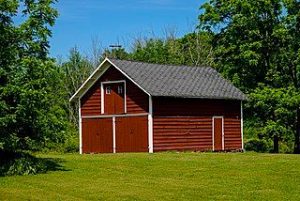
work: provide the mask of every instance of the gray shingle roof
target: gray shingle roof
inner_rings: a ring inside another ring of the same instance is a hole
[[[109,59],[112,63],[124,72],[142,88],[153,96],[177,97],[194,98],[221,99],[227,99],[246,100],[247,98],[241,91],[228,81],[223,78],[216,70],[210,67],[201,67],[181,66],[165,65],[145,63],[114,59]]]

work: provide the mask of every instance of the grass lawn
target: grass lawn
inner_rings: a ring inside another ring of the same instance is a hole
[[[86,155],[70,154],[60,155],[56,154],[38,155],[44,158],[59,158],[64,170],[29,176],[16,176],[0,177],[0,200],[114,200],[231,200],[300,200],[300,155],[281,155],[246,153],[164,153],[144,154],[120,154]]]

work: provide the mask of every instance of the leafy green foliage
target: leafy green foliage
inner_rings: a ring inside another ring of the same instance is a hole
[[[164,40],[156,38],[151,38],[144,41],[138,40],[134,43],[132,52],[128,54],[127,58],[138,61],[142,61],[152,63],[168,64],[185,65],[192,65],[196,66],[207,65],[213,65],[213,57],[210,44],[209,45],[211,35],[206,32],[200,32],[198,33],[194,32],[186,35],[181,38],[168,38]]]
[[[200,7],[205,11],[199,17],[200,22],[199,26],[200,30],[205,30],[213,33],[212,44],[214,52],[216,56],[215,62],[218,69],[221,73],[244,91],[250,94],[250,102],[247,104],[245,113],[247,121],[251,121],[252,126],[252,130],[260,130],[260,135],[273,140],[275,153],[278,151],[278,145],[280,141],[284,141],[295,140],[295,152],[300,152],[300,118],[299,97],[298,93],[300,88],[299,79],[300,71],[299,55],[300,39],[300,2],[295,0],[260,0],[256,1],[248,0],[243,1],[237,0],[228,1],[220,0],[211,0]]]
[[[56,1],[48,0],[25,0],[21,1],[0,1],[0,28],[1,32],[0,37],[0,66],[1,64],[0,76],[0,150],[10,151],[23,150],[39,150],[43,147],[47,146],[47,142],[58,143],[64,143],[66,128],[68,124],[66,111],[64,107],[64,100],[60,98],[65,96],[65,92],[60,89],[64,84],[59,70],[52,59],[48,58],[49,43],[48,38],[51,37],[51,26],[53,26],[58,13],[51,5]],[[23,21],[18,25],[14,23],[13,18],[17,15],[22,13]]]
[[[40,173],[45,173],[49,171],[64,170],[62,166],[60,165],[61,161],[56,159],[44,158],[38,158],[31,155],[27,153],[9,152],[4,152],[0,151],[0,176],[19,175],[30,175]]]
[[[81,55],[81,54],[76,47],[72,49],[71,48],[69,57],[67,61],[62,63],[60,66],[60,68],[62,76],[63,84],[61,85],[65,93],[64,96],[65,104],[65,108],[68,114],[70,122],[76,127],[78,127],[78,112],[79,108],[78,103],[73,103],[75,102],[70,103],[68,100],[88,77],[92,72],[94,69],[92,64],[88,59]]]
[[[272,67],[277,65],[276,60],[276,52],[280,43],[280,37],[278,34],[282,28],[280,19],[283,11],[280,0],[270,1],[272,0],[264,0],[254,1],[248,0],[244,1],[236,0],[230,1],[216,0],[212,0],[201,7],[205,12],[199,16],[200,22],[200,28],[211,32],[215,32],[215,36],[213,40],[213,46],[217,60],[218,68],[225,76],[233,81],[238,86],[247,91],[256,87],[259,82],[266,82],[266,76],[268,72]]]
[[[273,88],[261,86],[255,89],[249,96],[248,109],[248,116],[254,119],[258,122],[254,128],[261,127],[261,132],[259,137],[267,139],[279,139],[276,141],[274,141],[274,148],[275,152],[278,152],[278,141],[288,142],[293,140],[293,132],[295,129],[295,119],[296,111],[300,102],[300,94],[293,88]]]
[[[271,147],[271,142],[266,140],[267,139],[251,138],[253,139],[249,139],[246,141],[245,142],[244,146],[247,151],[264,152],[271,152],[272,148]]]

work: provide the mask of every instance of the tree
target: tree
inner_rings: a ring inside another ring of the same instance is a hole
[[[182,54],[184,58],[184,64],[188,65],[197,66],[213,66],[214,64],[214,57],[212,47],[210,43],[212,38],[211,34],[207,32],[192,32],[194,33],[189,33],[178,39],[178,40],[182,47],[181,50],[180,54]]]
[[[209,43],[211,36],[208,32],[194,32],[184,35],[182,38],[168,37],[165,39],[153,38],[142,40],[136,40],[134,43],[132,52],[129,54],[129,58],[134,60],[147,62],[154,63],[166,64],[185,65],[197,66],[206,65],[213,65],[213,58],[212,49],[210,43]]]
[[[300,102],[300,93],[296,91],[294,87],[284,88],[272,88],[261,85],[249,94],[249,102],[247,103],[249,108],[248,115],[252,118],[256,119],[255,127],[260,128],[261,132],[261,137],[273,140],[273,152],[278,153],[279,149],[279,141],[283,141],[287,142],[290,141],[293,135],[293,131],[295,130],[295,124],[290,124],[295,120],[296,110]]]
[[[103,60],[103,58],[108,57],[108,58],[123,59],[128,59],[128,54],[124,48],[120,47],[121,48],[114,48],[110,50],[109,49],[105,49],[102,55],[102,59],[101,57],[100,60]]]
[[[16,1],[1,1],[0,4],[0,42],[0,103],[0,149],[3,149],[6,143],[5,142],[10,140],[11,136],[9,134],[11,129],[9,129],[11,125],[15,118],[15,116],[12,112],[11,105],[14,104],[13,97],[11,93],[7,89],[11,74],[12,76],[13,66],[18,55],[18,51],[19,35],[16,29],[13,24],[13,17],[17,14],[18,2]]]
[[[58,13],[51,5],[56,1],[50,0],[25,0],[21,1],[13,0],[11,1],[0,1],[0,51],[1,49],[0,58],[0,117],[0,150],[9,151],[15,151],[27,149],[41,149],[40,142],[45,146],[47,141],[56,142],[62,142],[64,139],[64,135],[66,123],[66,114],[63,105],[61,86],[63,86],[59,72],[53,60],[48,57],[49,43],[49,37],[51,37],[51,32],[50,27],[53,26]],[[16,24],[13,20],[19,13],[20,9],[23,16],[21,24]]]
[[[76,126],[78,127],[78,115],[79,105],[76,104],[78,103],[71,103],[68,101],[70,98],[87,78],[91,74],[94,69],[93,65],[95,65],[91,62],[89,62],[87,58],[83,57],[76,47],[70,50],[70,54],[68,59],[69,60],[61,64],[61,68],[63,75],[64,86],[63,88],[66,93],[65,100],[65,105],[66,109],[69,114],[69,118],[72,123]]]
[[[282,6],[280,0],[262,0],[254,1],[248,0],[244,1],[236,0],[231,1],[219,0],[212,0],[200,7],[205,11],[199,17],[200,23],[199,28],[211,32],[215,34],[212,41],[218,69],[220,71],[236,85],[240,87],[245,91],[253,89],[261,82],[266,83],[268,74],[272,67],[277,65],[276,60],[280,39],[277,33],[281,27]],[[272,80],[267,84],[273,85]]]
[[[275,115],[274,111],[278,111],[288,106],[279,103],[275,96],[270,97],[266,94],[260,93],[268,88],[270,94],[277,94],[285,88],[293,88],[296,93],[287,93],[290,97],[284,99],[289,100],[293,100],[298,98],[299,84],[299,49],[300,43],[299,38],[300,8],[298,0],[261,0],[255,1],[247,0],[243,1],[237,0],[230,1],[218,0],[212,0],[200,7],[205,11],[199,16],[200,24],[198,28],[214,33],[212,42],[218,70],[244,91],[250,93],[253,98],[257,98],[257,102],[264,102],[265,108],[260,110],[268,109],[271,114],[267,116],[262,115],[267,111],[262,111],[255,113],[261,115],[266,118],[258,118],[259,122],[265,126],[265,131],[270,130],[276,138],[281,134],[286,133],[282,126],[285,119],[282,115]],[[288,124],[290,125],[289,130],[293,128],[295,143],[295,152],[300,153],[300,111],[299,107],[291,107],[291,113],[293,118],[289,119]],[[251,111],[256,108],[255,101],[251,101],[254,105],[250,105],[246,113],[254,115]],[[269,98],[275,98],[274,108],[267,107],[271,99]],[[262,82],[266,88],[263,89],[257,88]],[[276,146],[276,139],[273,144]],[[261,95],[266,95],[262,99]]]
[[[281,76],[286,78],[285,81],[292,84],[298,93],[300,90],[300,2],[296,0],[287,0],[283,1],[286,9],[286,16],[283,18],[284,22],[284,29],[282,29],[282,35],[285,36],[283,41],[283,45],[280,52],[281,66],[283,67],[281,70]],[[294,152],[300,154],[300,106],[298,106],[296,110],[296,120],[295,145]]]

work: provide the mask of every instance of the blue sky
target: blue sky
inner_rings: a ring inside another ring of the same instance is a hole
[[[206,0],[60,0],[55,6],[58,10],[60,15],[52,29],[53,33],[51,40],[51,46],[50,53],[52,57],[62,56],[64,59],[68,54],[69,50],[76,45],[85,55],[90,53],[92,45],[92,40],[98,41],[102,48],[107,48],[110,44],[114,44],[118,43],[129,49],[132,39],[144,36],[149,36],[164,37],[164,30],[175,30],[176,36],[181,36],[185,33],[192,31],[195,26],[198,23],[197,18],[200,12],[199,7]]]

